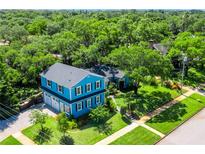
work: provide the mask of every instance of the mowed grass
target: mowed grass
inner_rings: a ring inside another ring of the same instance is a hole
[[[111,126],[111,130],[109,132],[105,133],[100,131],[96,125],[89,123],[91,124],[87,124],[82,127],[78,129],[73,130],[69,130],[68,133],[72,138],[74,140],[74,144],[81,145],[89,145],[94,144],[113,133],[128,125],[128,123],[125,119],[124,121],[123,118],[119,113],[115,113],[117,114],[112,115],[108,121],[106,123]],[[50,138],[47,142],[41,143],[43,144],[47,144],[58,145],[59,143],[59,141],[62,135],[62,133],[58,131],[57,126],[57,121],[53,118],[49,117],[46,122],[45,127],[49,128],[50,134],[49,133]],[[40,127],[38,126],[40,125],[33,125],[23,130],[22,133],[31,139],[38,144],[39,144],[36,140],[37,133]]]
[[[160,85],[156,86],[147,85],[143,85],[139,90],[139,93],[143,93],[145,92],[150,94],[154,92],[159,92],[168,93],[170,94],[172,99],[178,97],[176,96],[180,96],[181,95],[180,91],[171,89],[165,87]],[[185,92],[184,90],[183,92]]]
[[[157,135],[143,127],[140,126],[136,128],[130,132],[119,138],[110,144],[113,145],[151,145],[156,143],[160,138],[161,137]]]
[[[135,109],[138,116],[142,116],[147,114],[147,113],[151,112],[168,102],[181,95],[180,91],[176,90],[173,90],[160,85],[156,86],[146,85],[141,85],[143,86],[139,89],[138,96],[136,97],[132,97],[133,101],[136,101]],[[115,97],[116,102],[118,106],[123,106],[123,104],[126,104],[126,92],[125,92]],[[128,99],[130,99],[129,97]]]
[[[22,145],[19,141],[12,136],[11,135],[7,137],[7,138],[0,142],[0,145]]]
[[[201,109],[205,107],[205,97],[201,95],[197,94],[193,94],[182,101],[174,105],[158,115],[149,120],[146,124],[155,129],[165,134],[167,134],[170,132],[182,123],[191,117]]]

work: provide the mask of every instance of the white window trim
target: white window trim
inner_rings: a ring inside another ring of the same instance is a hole
[[[51,83],[52,85],[51,80],[47,80],[47,85],[47,86],[51,88]],[[48,82],[50,82],[50,86],[48,83]]]
[[[98,80],[98,82],[97,80],[95,84],[96,84],[95,88],[96,86],[96,89],[100,89],[100,80]],[[97,83],[99,83],[99,87],[97,87]]]
[[[77,86],[79,87],[76,87],[76,94],[77,96],[82,94],[82,90],[81,86]],[[78,88],[80,88],[80,93],[78,93]]]
[[[77,105],[77,111],[81,111],[82,109],[82,102],[78,102]],[[78,105],[80,104],[81,105],[81,109],[78,109]]]
[[[63,93],[63,87],[64,86],[58,85],[58,92]],[[59,90],[59,86],[60,87],[62,88],[62,91]]]
[[[90,98],[86,100],[87,108],[91,108],[92,106],[92,99]],[[90,106],[88,106],[88,101],[90,101]]]
[[[89,84],[86,84],[86,92],[91,92],[92,86],[91,88],[91,83],[87,83]],[[91,90],[87,91],[87,86],[90,85],[90,89]]]
[[[96,104],[100,104],[101,100],[100,95],[96,96]],[[97,98],[99,97],[99,102],[97,102]]]

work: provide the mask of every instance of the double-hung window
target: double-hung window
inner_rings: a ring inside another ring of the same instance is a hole
[[[90,98],[89,99],[88,98],[86,102],[87,104],[87,108],[91,108],[91,98]]]
[[[60,85],[58,85],[58,91],[61,93],[63,93],[63,87]]]
[[[77,111],[81,111],[82,109],[82,102],[78,102],[77,105]]]
[[[96,89],[99,89],[100,87],[100,80],[98,81],[96,81]]]
[[[89,84],[86,84],[86,92],[90,92],[91,90],[91,83],[87,83]]]
[[[47,86],[50,87],[51,87],[51,81],[49,80],[47,80]]]
[[[96,104],[99,104],[100,102],[100,95],[96,96]]]
[[[76,88],[76,94],[77,96],[83,93],[82,92],[81,86],[80,86]]]

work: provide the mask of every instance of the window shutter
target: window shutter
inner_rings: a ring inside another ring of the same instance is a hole
[[[87,92],[87,83],[85,86],[85,92]]]
[[[83,94],[83,86],[81,86],[81,94]]]
[[[76,105],[76,111],[78,111],[77,106],[77,102]]]
[[[75,88],[75,97],[77,94],[77,88]]]
[[[84,101],[81,102],[82,106],[82,110],[84,107]]]

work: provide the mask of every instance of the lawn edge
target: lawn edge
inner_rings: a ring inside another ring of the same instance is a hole
[[[169,132],[170,133],[165,134],[165,136],[161,138],[159,139],[161,140],[159,140],[152,145],[155,145],[165,138],[177,129],[181,126],[186,122],[191,119],[200,112],[204,109],[205,109],[205,107],[204,107],[200,109],[189,118],[184,121],[176,127]]]

